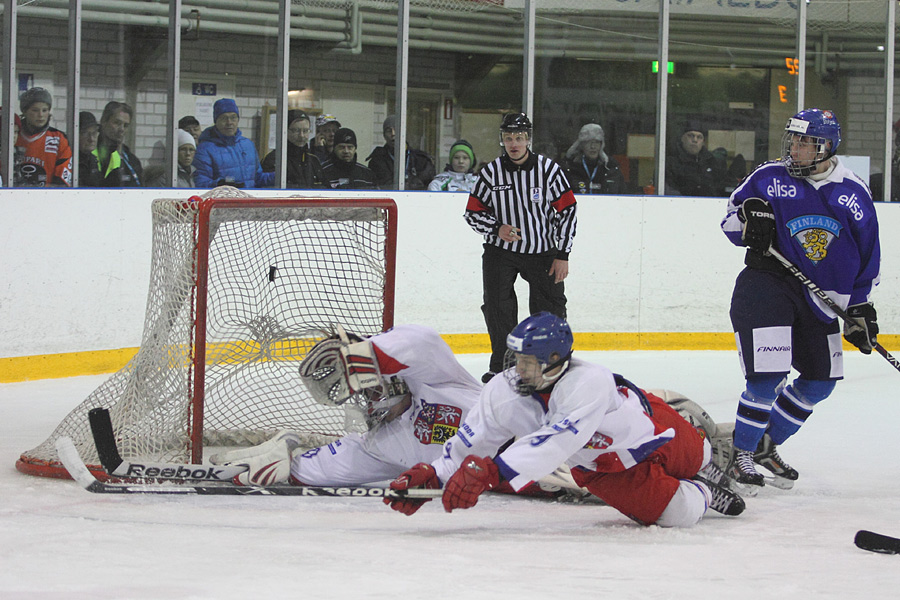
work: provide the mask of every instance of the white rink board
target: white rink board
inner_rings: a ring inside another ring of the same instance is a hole
[[[178,190],[1,190],[0,195],[2,260],[0,267],[0,358],[140,346],[150,268],[150,201],[160,197],[178,197]],[[578,332],[729,332],[728,309],[733,280],[742,266],[743,251],[731,245],[718,228],[726,206],[724,198],[580,196],[578,230],[567,282],[570,322]],[[459,193],[400,192],[320,192],[319,197],[392,197],[399,206],[398,264],[395,322],[425,323],[443,333],[485,333],[481,311],[481,238],[462,221],[467,195]],[[878,204],[882,234],[882,281],[874,297],[883,334],[900,332],[900,239],[890,233],[900,230],[900,205]],[[527,289],[520,287],[520,314],[527,313]],[[295,192],[263,190],[261,196],[289,196]]]

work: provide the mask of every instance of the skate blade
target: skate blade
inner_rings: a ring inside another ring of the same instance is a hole
[[[778,489],[785,490],[789,490],[793,488],[795,481],[781,477],[775,476],[769,477],[765,477],[766,485],[774,487]]]
[[[732,479],[728,480],[728,487],[737,494],[743,497],[756,497],[763,486],[744,484],[738,482]]]

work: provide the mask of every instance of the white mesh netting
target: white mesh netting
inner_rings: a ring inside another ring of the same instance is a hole
[[[86,413],[93,407],[108,407],[123,458],[156,461],[189,461],[193,447],[257,444],[284,427],[301,432],[311,446],[348,432],[343,409],[322,406],[312,401],[298,375],[299,362],[324,332],[340,322],[350,331],[369,336],[385,327],[387,273],[390,266],[388,218],[385,202],[334,200],[323,206],[317,200],[281,199],[270,205],[237,206],[215,203],[209,212],[209,250],[208,283],[204,289],[196,253],[202,201],[158,200],[153,203],[153,240],[150,285],[141,347],[133,359],[74,409],[43,444],[23,454],[16,467],[31,474],[64,475],[56,461],[55,440],[62,435],[71,437],[88,465],[99,464]],[[196,345],[194,319],[205,298],[207,307],[206,336]],[[202,409],[202,435],[191,430],[192,417]],[[218,188],[214,198],[243,195],[239,190]],[[200,359],[206,359],[200,382],[195,381],[194,364]],[[194,390],[202,384],[203,405],[193,405]]]

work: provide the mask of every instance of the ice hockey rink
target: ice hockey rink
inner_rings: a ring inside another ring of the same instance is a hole
[[[644,600],[670,598],[896,598],[900,583],[900,557],[857,550],[852,539],[860,528],[900,537],[900,435],[900,374],[880,356],[846,353],[846,377],[799,434],[782,447],[782,455],[802,474],[793,491],[764,488],[739,518],[710,513],[697,527],[677,530],[638,526],[609,507],[485,495],[473,509],[446,514],[438,501],[427,504],[415,515],[407,518],[368,498],[123,496],[91,494],[73,482],[23,476],[13,468],[19,454],[43,441],[67,412],[73,408],[107,376],[93,376],[0,385],[0,598],[92,599],[348,598],[632,598]],[[732,421],[742,378],[735,353],[711,351],[655,352],[583,352],[647,388],[673,388],[700,403],[718,421]],[[484,355],[459,355],[462,364],[479,376],[488,359]]]

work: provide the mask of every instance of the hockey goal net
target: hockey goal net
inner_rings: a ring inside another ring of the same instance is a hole
[[[60,436],[71,437],[91,470],[103,477],[87,416],[92,407],[108,408],[123,459],[165,462],[202,462],[204,447],[257,444],[284,427],[304,434],[310,447],[359,428],[338,408],[315,404],[298,377],[299,363],[312,346],[337,323],[366,336],[392,327],[397,212],[393,200],[220,197],[224,195],[245,196],[240,190],[216,188],[208,198],[157,200],[152,203],[153,227],[151,274],[141,347],[132,360],[73,409],[44,443],[22,454],[15,466],[24,473],[54,477],[68,477],[56,456],[55,443]]]

